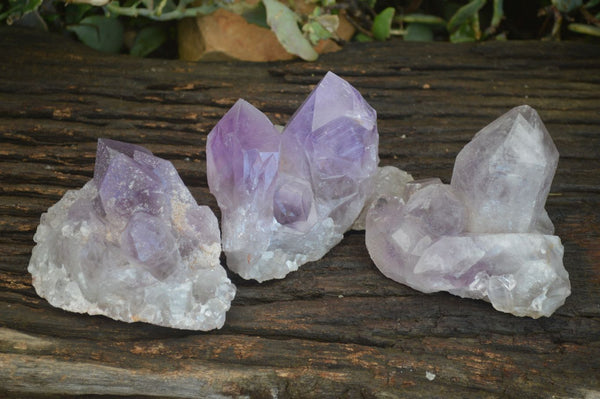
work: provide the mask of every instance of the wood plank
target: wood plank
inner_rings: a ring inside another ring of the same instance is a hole
[[[0,31],[0,349],[0,396],[41,398],[84,395],[187,398],[198,397],[304,398],[487,397],[596,397],[600,395],[600,95],[600,46],[588,43],[521,42],[466,44],[384,42],[372,44],[348,44],[342,53],[325,55],[316,63],[294,62],[259,64],[229,62],[200,64],[99,54],[63,37],[4,27]],[[160,156],[172,161],[197,200],[219,211],[207,188],[204,145],[209,130],[240,96],[267,112],[274,122],[283,125],[327,70],[331,70],[352,82],[379,113],[381,165],[396,165],[420,178],[438,176],[449,182],[455,156],[476,131],[512,107],[528,102],[538,110],[562,155],[546,208],[565,246],[565,265],[570,274],[573,293],[552,317],[533,320],[500,313],[484,302],[462,299],[443,293],[426,295],[382,277],[368,257],[362,232],[350,232],[324,259],[305,265],[286,279],[259,284],[230,276],[239,289],[223,329],[206,333],[176,330],[139,323],[127,324],[103,317],[74,314],[54,308],[36,295],[26,270],[40,214],[70,189],[79,188],[92,176],[96,139],[106,137],[142,144]]]

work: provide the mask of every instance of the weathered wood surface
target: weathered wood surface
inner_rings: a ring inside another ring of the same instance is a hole
[[[411,44],[400,42],[349,46],[341,53],[322,57],[317,63],[296,62],[269,64],[213,63],[199,64],[103,55],[61,37],[3,28],[0,38],[0,396],[45,397],[86,394],[179,397],[322,398],[471,397],[599,397],[600,386],[600,45],[576,43]],[[260,284],[231,277],[239,289],[223,329],[208,333],[174,330],[140,323],[126,324],[98,316],[72,314],[53,308],[35,294],[26,268],[40,214],[59,199],[67,189],[80,188],[92,175],[96,138],[107,137],[143,144],[160,156],[172,160],[198,201],[218,209],[206,186],[204,142],[207,133],[239,96],[264,109],[275,122],[283,124],[327,70],[335,71],[355,85],[379,113],[381,163],[395,165],[412,172],[417,178],[437,176],[448,182],[456,154],[476,131],[515,105],[527,103],[539,110],[562,156],[547,207],[565,246],[565,265],[571,276],[573,293],[552,317],[535,320],[498,313],[484,302],[465,300],[443,293],[426,296],[383,277],[368,258],[363,233],[351,233],[321,261],[306,265],[283,280]],[[426,371],[436,375],[432,381],[426,378]]]

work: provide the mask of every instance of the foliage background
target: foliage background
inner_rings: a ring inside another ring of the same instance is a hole
[[[108,0],[77,0],[66,2],[59,0],[0,0],[0,23],[8,25],[20,25],[72,35],[93,48],[110,53],[128,52],[132,55],[177,58],[177,36],[176,21],[182,18],[210,14],[220,7],[244,16],[248,22],[271,28],[287,51],[308,60],[314,60],[318,56],[310,47],[322,39],[339,40],[335,33],[339,17],[343,17],[353,24],[358,31],[352,40],[359,41],[387,40],[394,35],[410,41],[426,41],[437,40],[455,42],[487,40],[600,40],[600,0],[545,0],[527,1],[505,0],[302,0],[314,6],[309,14],[298,11],[291,0]]]

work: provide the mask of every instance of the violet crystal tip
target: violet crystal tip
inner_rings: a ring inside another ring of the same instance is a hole
[[[223,247],[229,268],[245,278],[260,281],[283,277],[306,262],[317,260],[341,240],[359,214],[372,190],[378,162],[378,137],[375,111],[349,83],[332,73],[328,73],[294,114],[281,134],[260,111],[241,100],[219,121],[209,135],[207,142],[207,171],[210,190],[215,195],[222,212]]]
[[[99,139],[94,176],[82,189],[69,191],[43,215],[34,238],[36,242],[28,268],[36,291],[54,306],[75,312],[106,315],[111,318],[128,322],[141,321],[180,329],[208,330],[221,327],[236,291],[219,263],[220,249],[220,236],[217,219],[207,206],[198,206],[171,163],[155,156],[143,147],[106,139]]]

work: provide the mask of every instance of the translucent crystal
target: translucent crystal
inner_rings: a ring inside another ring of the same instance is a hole
[[[261,281],[282,277],[307,262],[317,260],[341,240],[361,211],[372,190],[378,162],[378,137],[375,112],[351,85],[332,73],[328,73],[292,117],[281,134],[261,112],[243,100],[239,100],[226,114],[210,133],[207,142],[207,170],[209,185],[222,211],[223,246],[229,268],[240,274],[243,278]]]
[[[451,184],[463,197],[473,211],[469,220],[469,232],[526,232],[533,231],[539,219],[543,217],[545,203],[558,162],[558,152],[546,128],[534,109],[528,106],[522,106],[513,109],[477,133],[471,142],[466,145],[456,158]]]
[[[94,177],[80,190],[68,191],[60,201],[43,214],[34,238],[36,242],[28,269],[37,292],[54,306],[75,312],[104,315],[127,322],[141,321],[183,329],[208,330],[221,327],[236,291],[219,263],[220,249],[220,235],[216,218],[208,207],[198,205],[179,177],[172,163],[154,156],[144,147],[105,139],[99,139]]]
[[[366,245],[375,264],[388,277],[424,292],[447,291],[458,296],[488,300],[498,310],[521,316],[550,316],[570,294],[570,282],[562,261],[564,250],[559,237],[551,235],[554,229],[544,207],[558,160],[558,152],[537,113],[527,105],[512,110],[480,131],[458,155],[450,185],[445,185],[438,179],[408,182],[405,189],[406,197],[382,195],[368,211],[366,223]]]
[[[373,202],[382,196],[391,197],[395,196],[400,198],[404,198],[407,196],[408,184],[413,181],[413,177],[408,173],[393,166],[378,167],[374,187],[372,191],[365,203],[365,206],[352,226],[353,230],[365,230],[366,216],[368,211]]]

